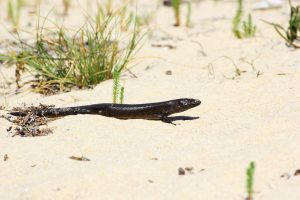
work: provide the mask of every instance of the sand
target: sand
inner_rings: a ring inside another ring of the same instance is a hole
[[[287,4],[276,10],[252,11],[248,9],[257,2],[246,2],[246,10],[251,12],[258,31],[255,38],[239,40],[235,38],[231,31],[231,22],[236,6],[235,1],[202,1],[193,5],[192,28],[173,27],[173,13],[171,9],[146,0],[139,2],[138,11],[154,12],[150,26],[152,30],[136,57],[136,64],[131,70],[138,78],[133,77],[128,73],[123,76],[121,81],[125,88],[125,103],[141,103],[161,101],[184,97],[197,98],[203,102],[200,106],[179,114],[200,118],[195,120],[185,121],[177,121],[175,126],[158,121],[138,120],[121,120],[99,116],[78,115],[65,117],[51,122],[47,125],[53,129],[53,134],[41,137],[11,137],[6,130],[11,124],[5,120],[0,118],[0,199],[28,199],[32,200],[51,199],[179,199],[230,199],[237,200],[246,198],[246,169],[251,161],[255,161],[254,199],[284,199],[295,200],[300,198],[300,176],[294,176],[294,172],[300,168],[300,152],[299,148],[300,134],[300,71],[299,50],[289,49],[271,26],[263,23],[260,18],[286,26],[290,11]],[[43,96],[24,89],[18,94],[14,94],[15,84],[11,84],[11,90],[0,97],[0,105],[8,108],[24,105],[53,104],[57,106],[69,106],[112,101],[112,81],[108,80],[91,89],[77,90],[51,96]],[[74,1],[69,14],[65,19],[65,24],[72,26],[80,26],[81,3]],[[52,7],[56,8],[53,15],[58,21],[61,16],[60,0],[52,4],[42,1],[43,12],[47,13]],[[1,65],[0,70],[8,80],[14,82],[14,68]],[[32,7],[26,7],[21,22],[24,26],[35,17],[27,13]],[[71,156],[84,156],[91,161],[77,161],[68,158]],[[174,45],[175,49],[151,47],[155,44]],[[178,175],[178,168],[193,168],[184,175]],[[230,58],[243,73],[238,77],[235,73],[235,67],[230,60],[224,57]],[[7,39],[10,35],[2,31],[1,40]],[[5,10],[5,4],[2,0],[0,9]],[[199,46],[196,41],[203,46],[204,54]],[[185,6],[183,6],[183,20],[185,16]],[[0,17],[5,20],[5,11]],[[4,161],[5,153],[9,158]],[[172,75],[165,74],[170,70]],[[1,83],[5,82],[1,75]]]

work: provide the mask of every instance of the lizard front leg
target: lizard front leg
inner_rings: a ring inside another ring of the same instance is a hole
[[[160,119],[162,120],[160,121],[171,124],[175,125],[177,124],[173,123],[171,119],[166,115],[162,115]]]

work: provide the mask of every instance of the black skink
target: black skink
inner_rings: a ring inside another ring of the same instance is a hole
[[[168,116],[172,114],[182,112],[197,106],[201,104],[201,100],[185,98],[167,101],[154,103],[138,104],[121,104],[105,103],[88,105],[71,107],[59,108],[53,108],[37,109],[35,114],[41,117],[60,117],[69,115],[86,114],[95,114],[122,119],[139,119],[160,120],[167,123],[173,123]],[[15,116],[26,116],[27,113],[22,111],[13,111],[8,114]]]

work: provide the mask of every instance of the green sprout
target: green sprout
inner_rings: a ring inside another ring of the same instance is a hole
[[[243,0],[238,0],[238,5],[235,16],[233,19],[232,24],[232,31],[236,37],[240,39],[243,38],[252,37],[254,36],[256,31],[256,27],[252,22],[252,18],[251,14],[248,14],[248,16],[247,21],[243,21],[242,23],[243,7]],[[242,27],[242,31],[241,29],[241,25],[243,25]]]
[[[117,98],[119,94],[120,85],[119,80],[120,76],[120,72],[117,70],[116,69],[113,73],[113,103],[117,103]]]
[[[175,15],[175,22],[174,26],[180,26],[181,22],[180,24],[180,8],[181,0],[172,0],[172,5]]]
[[[233,19],[232,23],[233,25],[232,30],[234,34],[237,38],[242,38],[240,31],[240,27],[241,19],[243,11],[242,9],[243,5],[242,6],[243,1],[242,0],[238,0],[238,7],[236,11],[235,17]]]
[[[244,37],[252,37],[255,35],[256,29],[256,25],[255,27],[252,23],[252,18],[251,14],[248,14],[248,16],[247,21],[243,21],[243,33]]]
[[[187,10],[186,23],[186,27],[190,27],[191,25],[191,17],[192,9],[191,2],[188,2],[187,5]]]
[[[253,200],[253,189],[254,179],[255,163],[252,161],[247,169],[246,173],[247,179],[246,186],[247,192],[247,196],[246,200]]]
[[[120,71],[116,70],[113,73],[113,103],[117,103],[118,96],[119,98],[119,102],[122,104],[124,100],[124,89],[123,85],[121,88],[120,83],[120,73],[121,75]]]
[[[124,86],[122,86],[120,92],[120,104],[123,104],[124,100]]]

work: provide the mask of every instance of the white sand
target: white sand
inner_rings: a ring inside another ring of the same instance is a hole
[[[156,121],[140,120],[121,120],[99,116],[68,116],[52,122],[48,125],[54,129],[54,133],[48,136],[31,138],[10,137],[5,130],[10,124],[1,118],[0,123],[0,199],[28,199],[32,200],[51,199],[179,199],[245,199],[245,171],[250,161],[255,161],[256,165],[254,190],[254,199],[279,200],[284,199],[295,200],[300,198],[300,176],[293,176],[294,172],[300,168],[300,122],[300,53],[285,46],[284,42],[272,28],[258,19],[264,19],[286,25],[288,18],[288,7],[277,10],[251,12],[258,30],[256,38],[240,40],[236,39],[231,32],[231,20],[234,14],[235,2],[214,2],[206,1],[194,6],[192,20],[194,27],[189,29],[173,27],[173,12],[169,8],[159,7],[152,22],[153,35],[145,44],[137,56],[139,64],[131,70],[139,78],[124,77],[126,103],[142,103],[160,101],[184,97],[198,98],[202,101],[202,105],[181,114],[200,118],[192,121],[176,121],[181,125],[175,126]],[[40,103],[61,106],[82,105],[92,103],[111,102],[112,81],[107,81],[90,90],[77,91],[46,97],[26,91],[16,95],[7,95],[0,97],[1,103],[9,108],[23,103],[36,105]],[[78,6],[75,2],[65,23],[80,25],[75,17],[81,14]],[[220,56],[230,57],[244,73],[232,80],[235,75],[231,61]],[[193,174],[178,175],[178,167],[193,167]],[[176,45],[176,49],[154,48],[150,44],[169,44]],[[13,68],[0,67],[1,71],[8,78],[14,76]],[[70,156],[84,156],[92,160],[89,162],[82,162],[69,159]],[[156,10],[156,3],[145,2],[138,8],[143,9],[146,4],[148,10]],[[202,56],[199,46],[191,41],[199,41],[208,56]],[[169,33],[174,39],[165,41],[159,39]],[[254,63],[254,69],[240,59]],[[53,6],[42,6],[46,13]],[[2,158],[6,153],[9,158],[5,163]],[[172,75],[165,75],[166,70],[172,70]],[[5,34],[1,32],[1,40],[5,39]],[[214,68],[207,68],[211,62]],[[24,17],[24,21],[32,18]],[[1,2],[2,9],[6,6]],[[263,73],[257,77],[258,72]]]

